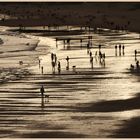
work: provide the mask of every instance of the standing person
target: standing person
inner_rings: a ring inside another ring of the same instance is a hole
[[[57,63],[57,57],[55,53],[54,56],[55,66]]]
[[[95,59],[97,63],[97,50],[95,53]]]
[[[45,91],[43,85],[42,85],[40,89],[41,97],[41,107],[44,108],[44,93]]]
[[[123,52],[122,50],[123,56],[125,53],[124,52],[125,46],[123,44],[122,48]]]
[[[90,50],[90,57],[92,57],[92,52]]]
[[[40,89],[41,97],[44,97],[44,92],[45,92],[43,84]]]
[[[64,47],[65,50],[65,38],[63,41]]]
[[[61,65],[59,60],[58,62],[58,71],[59,75],[61,71]]]
[[[101,65],[102,54],[100,50],[99,52],[99,61]]]
[[[115,45],[115,54],[117,57],[117,45]]]
[[[41,68],[41,72],[43,75],[43,65]]]
[[[99,43],[99,52],[101,49],[101,45]]]
[[[87,54],[89,54],[89,50],[90,46],[89,48],[89,42],[87,45]]]
[[[82,39],[80,39],[80,44],[82,50]]]
[[[56,48],[58,48],[58,44],[57,43],[58,39],[56,37]]]
[[[69,70],[69,59],[68,55],[66,59],[67,63],[66,70]]]
[[[70,49],[70,39],[67,39],[67,49]]]
[[[121,57],[121,43],[119,46],[119,54]]]
[[[139,61],[136,61],[136,68],[139,69]]]
[[[133,51],[135,52],[135,61],[137,58],[137,50]]]
[[[97,50],[95,53],[95,57],[97,57]]]
[[[51,53],[51,58],[52,62],[54,58],[54,54],[52,53]]]

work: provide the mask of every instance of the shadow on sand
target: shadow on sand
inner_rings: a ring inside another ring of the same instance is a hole
[[[83,107],[76,108],[82,111],[83,112],[115,112],[126,111],[136,109],[140,109],[140,93],[138,93],[137,96],[129,99],[121,100],[116,100],[106,101],[102,101],[95,103],[84,104],[82,105]]]
[[[131,119],[130,120],[124,121],[123,125],[124,126],[115,132],[114,133],[114,134],[109,137],[122,138],[140,138],[140,124],[139,126],[140,122],[140,117],[136,117]]]
[[[70,132],[52,131],[53,132],[49,131],[39,131],[41,132],[37,132],[28,134],[25,134],[21,137],[24,138],[84,138],[85,136],[81,134],[72,133]]]

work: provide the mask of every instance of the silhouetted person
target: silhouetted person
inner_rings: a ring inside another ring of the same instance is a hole
[[[65,40],[63,40],[64,48],[65,50]]]
[[[139,69],[139,61],[136,61],[136,68]]]
[[[99,51],[99,61],[101,64],[102,55],[101,51]]]
[[[82,49],[82,39],[80,39],[80,45]]]
[[[101,48],[101,45],[99,45],[99,52]]]
[[[56,37],[56,48],[58,48],[58,44],[57,43],[58,39]]]
[[[41,74],[43,74],[43,65],[41,68]]]
[[[51,58],[52,62],[54,58],[54,54],[52,53],[51,53]]]
[[[124,52],[125,46],[123,44],[122,49],[123,56],[125,53]]]
[[[61,71],[61,65],[59,60],[58,62],[58,71],[59,75]]]
[[[67,39],[67,49],[71,48],[70,47],[70,39]]]
[[[90,57],[92,57],[92,52],[90,50]]]
[[[57,63],[57,58],[56,54],[54,54],[54,58],[55,66]]]
[[[89,54],[89,51],[90,47],[89,46],[89,42],[87,45],[87,54]]]
[[[66,70],[69,70],[69,59],[68,55],[66,59],[67,63]]]
[[[95,53],[95,59],[97,63],[97,50]]]
[[[119,54],[121,57],[121,43],[119,46]]]
[[[44,93],[45,91],[43,85],[42,85],[40,89],[41,97],[44,97]]]
[[[73,72],[76,72],[76,66],[73,66]]]
[[[130,66],[130,70],[134,70],[134,65],[131,64]]]
[[[115,54],[117,57],[117,45],[115,45]]]
[[[135,52],[135,61],[137,57],[137,50],[133,51]]]
[[[95,53],[95,57],[97,57],[97,50]]]

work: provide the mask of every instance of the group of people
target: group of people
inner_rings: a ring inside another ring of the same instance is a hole
[[[140,70],[139,61],[137,59],[136,64],[136,70],[139,71]],[[131,71],[135,70],[135,67],[132,63],[130,66],[130,70],[133,70]]]
[[[101,45],[99,45],[99,54],[96,50],[95,53],[95,58],[96,62],[98,57],[99,60],[99,62],[102,66],[102,63],[105,67],[105,56],[106,58],[105,53],[102,53],[101,50]],[[89,51],[90,61],[91,67],[93,70],[93,56],[91,50]],[[98,54],[100,55],[97,55]]]
[[[115,45],[115,54],[117,57],[117,50],[119,47],[119,56],[121,56],[121,54],[125,55],[124,48],[125,50],[125,46],[120,44],[118,45],[119,46]]]
[[[135,68],[135,67],[132,63],[130,66],[130,70],[132,71],[137,70],[137,72],[140,71],[139,61],[137,59],[137,52],[138,54],[137,50],[134,51],[135,57],[136,69]]]
[[[57,67],[59,75],[61,71],[61,66],[60,61],[57,61],[57,57],[56,54],[52,53],[51,54],[51,60],[52,68],[52,72],[55,73],[55,69],[56,65]]]

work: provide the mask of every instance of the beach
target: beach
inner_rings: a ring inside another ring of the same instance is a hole
[[[91,68],[90,59],[86,46],[88,39],[89,33],[86,32],[78,35],[72,35],[44,36],[37,36],[26,33],[21,33],[9,31],[8,32],[6,27],[5,30],[1,30],[0,37],[4,42],[0,47],[0,59],[1,76],[0,95],[0,137],[3,138],[97,138],[120,137],[139,137],[139,127],[137,122],[139,122],[139,86],[139,75],[129,72],[130,64],[135,64],[134,50],[138,48],[140,42],[138,34],[133,32],[115,32],[111,30],[104,30],[100,32],[91,32],[93,47],[89,50],[93,53],[93,68]],[[56,66],[55,73],[52,72],[51,59],[51,53],[56,54],[58,60],[61,64],[61,72],[59,74]],[[99,63],[99,57],[95,58],[95,52],[99,50],[97,46],[102,43],[101,51],[106,55],[104,66]],[[114,46],[121,43],[125,45],[125,54],[120,56],[118,52],[116,57]],[[45,91],[45,95],[49,95],[49,100],[41,98],[40,89],[43,84]],[[64,47],[63,41],[68,38],[71,38],[70,48]],[[66,70],[67,62],[65,57],[69,56],[69,70]],[[134,128],[136,128],[133,135],[127,133]],[[80,38],[84,38],[81,49]],[[23,65],[19,65],[19,61],[23,61]],[[41,68],[43,65],[43,73],[42,75]],[[39,67],[39,60],[42,60]],[[76,70],[73,70],[73,66],[75,66]],[[56,46],[56,37],[58,45]]]

